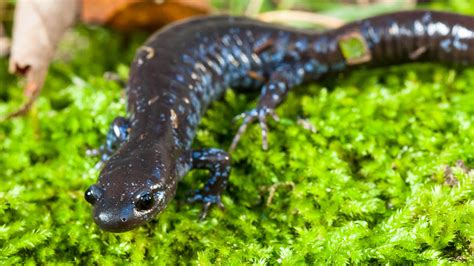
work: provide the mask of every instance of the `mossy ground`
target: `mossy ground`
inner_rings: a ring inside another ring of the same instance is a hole
[[[149,262],[171,264],[179,262],[236,264],[295,263],[362,263],[445,262],[474,263],[474,176],[454,167],[457,186],[445,185],[444,167],[461,160],[474,169],[474,68],[455,68],[433,64],[416,64],[371,70],[361,70],[303,86],[291,92],[286,102],[276,111],[283,119],[279,122],[271,122],[270,149],[266,152],[260,150],[260,132],[258,126],[252,126],[233,154],[233,170],[228,189],[223,198],[226,210],[213,209],[205,222],[196,221],[201,207],[185,204],[185,192],[202,184],[207,176],[205,171],[192,171],[180,185],[177,197],[160,217],[136,230],[121,234],[111,234],[99,230],[92,221],[89,204],[82,198],[84,190],[97,179],[97,171],[92,169],[98,158],[86,157],[86,150],[98,147],[102,143],[109,124],[116,115],[125,115],[125,102],[122,89],[117,83],[103,78],[104,71],[115,71],[125,78],[135,49],[146,36],[124,37],[106,30],[78,28],[73,34],[73,45],[65,43],[66,54],[52,65],[45,89],[34,109],[25,117],[0,123],[0,262],[5,264],[28,263],[93,263],[111,265],[121,262]],[[222,100],[212,105],[202,122],[195,143],[197,147],[227,147],[236,129],[230,119],[253,106],[256,95],[229,91]],[[0,113],[5,114],[21,102],[21,83],[6,73],[7,62],[3,58],[0,62]],[[313,133],[297,123],[298,118],[307,119],[317,130]]]

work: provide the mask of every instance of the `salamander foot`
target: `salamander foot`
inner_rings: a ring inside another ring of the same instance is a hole
[[[199,220],[203,220],[205,219],[212,204],[216,204],[221,210],[225,209],[224,205],[221,200],[221,195],[212,195],[208,193],[203,190],[197,190],[195,191],[193,196],[189,198],[188,197],[188,202],[193,203],[198,202],[202,202],[203,206],[199,217]]]
[[[275,121],[279,121],[279,117],[272,108],[264,107],[258,107],[242,114],[236,117],[237,120],[243,118],[243,121],[236,134],[233,140],[229,149],[231,152],[235,149],[240,139],[247,129],[248,125],[258,119],[261,128],[262,134],[262,149],[267,151],[268,147],[268,135],[267,116],[271,116]]]
[[[210,149],[193,150],[191,158],[192,158],[192,167],[198,169],[207,169],[210,173],[210,177],[207,181],[203,189],[194,190],[194,195],[188,199],[188,202],[203,202],[203,207],[199,219],[202,220],[207,216],[208,211],[212,204],[216,204],[219,208],[224,209],[224,205],[221,201],[221,195],[225,190],[230,174],[230,157],[226,152],[219,149],[210,148]]]

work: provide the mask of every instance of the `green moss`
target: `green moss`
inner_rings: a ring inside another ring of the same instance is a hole
[[[104,30],[79,28],[73,35],[75,49],[64,49],[70,53],[53,64],[43,93],[32,112],[23,118],[0,123],[0,262],[5,264],[28,263],[93,263],[110,265],[122,262],[138,263],[144,260],[160,264],[184,263],[190,261],[196,264],[238,264],[355,263],[458,262],[473,263],[474,241],[474,176],[453,168],[460,185],[452,187],[444,184],[444,165],[454,165],[459,158],[474,168],[474,68],[457,69],[438,65],[424,64],[358,71],[316,84],[305,85],[291,92],[287,100],[277,111],[282,118],[280,122],[271,122],[270,149],[266,152],[260,150],[260,132],[258,126],[252,126],[233,154],[233,170],[228,189],[223,199],[227,211],[213,209],[204,223],[196,221],[201,207],[184,203],[185,192],[200,185],[208,177],[205,171],[192,171],[180,185],[176,199],[159,218],[136,230],[122,234],[111,234],[99,230],[92,221],[89,205],[83,199],[84,190],[97,179],[97,171],[92,169],[98,158],[86,157],[86,150],[98,147],[104,139],[108,125],[116,115],[125,115],[123,94],[119,85],[103,78],[104,71],[114,71],[126,75],[134,49],[144,40],[144,36],[124,38]],[[223,100],[215,103],[203,119],[196,140],[196,146],[227,148],[236,129],[230,119],[255,105],[254,95],[228,91]],[[7,61],[2,58],[0,67],[0,113],[4,114],[21,103],[21,82],[6,74]],[[296,123],[298,117],[306,118],[316,129],[315,134]]]

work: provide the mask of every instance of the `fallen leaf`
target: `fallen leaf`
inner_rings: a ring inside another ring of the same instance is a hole
[[[155,30],[160,27],[171,22],[191,16],[208,13],[209,11],[209,4],[207,0],[175,0],[161,1],[139,0],[83,0],[81,15],[81,20],[87,23],[98,24],[105,24],[120,30],[128,31],[139,28],[150,30]]]
[[[16,3],[13,32],[9,69],[10,73],[20,74],[26,77],[26,85],[24,91],[25,95],[28,99],[19,110],[8,115],[7,118],[20,115],[28,111],[35,99],[39,94],[44,82],[49,64],[53,57],[58,43],[61,37],[64,33],[77,19],[79,10],[79,0],[19,0]]]

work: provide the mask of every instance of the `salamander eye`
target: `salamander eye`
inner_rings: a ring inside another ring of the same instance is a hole
[[[101,197],[103,192],[102,189],[95,185],[91,185],[86,191],[84,195],[86,201],[93,205],[94,204],[95,204],[100,197]]]
[[[152,207],[154,203],[154,199],[153,195],[149,192],[145,192],[141,194],[140,195],[136,203],[136,206],[138,210],[143,210],[141,211],[148,210]]]

